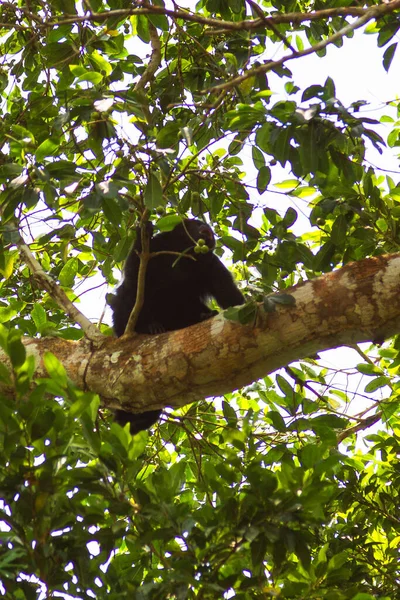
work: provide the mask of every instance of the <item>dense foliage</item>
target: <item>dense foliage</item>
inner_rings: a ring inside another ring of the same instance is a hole
[[[50,354],[46,358],[47,376],[30,389],[34,363],[27,359],[19,336],[55,335],[78,340],[83,334],[49,294],[38,286],[17,249],[24,239],[43,268],[75,302],[83,289],[94,316],[103,313],[96,286],[116,286],[121,266],[134,238],[136,225],[147,208],[160,231],[171,226],[177,214],[207,219],[219,236],[218,254],[229,249],[235,276],[245,294],[257,298],[327,272],[352,260],[400,250],[400,188],[398,176],[376,171],[365,156],[369,147],[386,153],[400,145],[395,101],[378,119],[392,125],[388,139],[363,109],[363,97],[346,107],[336,96],[333,78],[303,89],[291,74],[289,58],[299,62],[312,46],[322,60],[330,43],[339,47],[362,23],[375,35],[387,72],[396,53],[399,1],[383,5],[376,21],[371,20],[378,3],[300,1],[200,0],[193,11],[157,0],[152,4],[122,0],[29,0],[10,0],[0,5],[0,236],[0,345],[12,357],[12,373],[0,364],[0,379],[15,389],[15,398],[0,397],[0,595],[17,600],[50,597],[156,599],[272,598],[341,600],[398,599],[399,565],[399,342],[396,337],[380,347],[358,348],[359,365],[341,372],[315,355],[217,402],[206,400],[167,415],[151,433],[144,432],[134,438],[113,422],[94,394],[74,389],[61,366]]]

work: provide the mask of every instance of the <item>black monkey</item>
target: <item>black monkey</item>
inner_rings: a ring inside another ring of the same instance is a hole
[[[144,302],[135,327],[135,332],[151,334],[181,329],[200,322],[217,314],[206,305],[207,298],[214,298],[220,307],[224,309],[244,303],[244,297],[236,286],[230,272],[213,252],[215,241],[212,229],[201,221],[193,219],[185,219],[171,231],[160,233],[151,238],[153,226],[148,223],[149,244],[151,253],[161,252],[159,256],[151,258],[147,266],[144,295]],[[126,261],[123,282],[118,288],[112,304],[114,329],[117,336],[121,336],[124,332],[132,309],[135,304],[140,260],[138,254],[142,249],[140,228],[138,228],[136,240]],[[159,418],[161,410],[148,411],[140,414],[135,414],[116,409],[116,421],[122,425],[129,422],[132,435],[153,425]],[[193,247],[201,245],[208,247],[208,252],[195,252]]]

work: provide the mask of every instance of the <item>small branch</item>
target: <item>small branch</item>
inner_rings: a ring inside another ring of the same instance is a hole
[[[252,0],[245,0],[249,5],[253,11],[253,13],[256,13],[266,27],[272,30],[275,34],[283,43],[288,49],[292,50],[292,52],[296,52],[284,35],[280,33],[280,32],[275,25],[272,18],[267,17],[264,13],[260,6],[259,6]]]
[[[343,440],[360,431],[363,431],[368,428],[380,421],[382,417],[382,412],[377,412],[377,413],[368,417],[364,419],[359,423],[343,431],[337,436],[337,441],[339,445]]]
[[[148,263],[151,257],[150,252],[150,236],[147,228],[147,224],[150,211],[146,210],[143,215],[141,222],[140,232],[141,238],[141,245],[142,249],[139,256],[140,260],[135,304],[130,315],[124,334],[133,334],[135,330],[136,325],[139,315],[144,303],[145,283],[145,279]]]
[[[105,336],[103,336],[95,325],[84,315],[76,307],[69,299],[64,291],[44,270],[22,238],[20,236],[20,240],[17,244],[21,256],[41,288],[48,292],[58,305],[71,319],[81,327],[87,339],[97,343],[103,340]]]
[[[153,79],[154,75],[161,63],[161,45],[157,30],[149,20],[149,28],[150,40],[152,48],[152,53],[148,64],[143,74],[140,79],[136,84],[133,91],[142,91],[146,85],[148,83]]]
[[[374,367],[376,367],[375,363],[370,359],[370,357],[365,354],[357,344],[353,344],[355,345],[349,345],[349,348],[351,348],[358,353],[365,362],[367,362]]]

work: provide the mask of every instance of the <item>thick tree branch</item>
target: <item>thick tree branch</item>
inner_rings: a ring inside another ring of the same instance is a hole
[[[102,347],[91,354],[89,341],[73,342],[51,338],[24,340],[27,351],[36,357],[36,374],[43,375],[44,370],[41,357],[46,350],[53,352],[63,363],[69,376],[78,387],[98,393],[106,406],[120,407],[139,412],[169,405],[177,407],[202,398],[224,394],[250,383],[295,360],[312,355],[319,351],[369,340],[384,339],[400,332],[400,253],[366,259],[295,287],[291,292],[297,301],[294,307],[278,309],[276,313],[266,313],[260,308],[256,326],[249,325],[243,326],[225,319],[222,314],[199,324],[179,331],[150,336],[140,335],[106,339]],[[1,393],[13,392],[0,383]],[[0,353],[0,361],[7,362],[4,353]]]

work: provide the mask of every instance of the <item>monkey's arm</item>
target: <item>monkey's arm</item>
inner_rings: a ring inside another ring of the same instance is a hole
[[[242,294],[236,285],[232,276],[228,269],[223,264],[215,254],[209,254],[207,263],[208,291],[209,295],[213,296],[220,307],[224,309],[234,306],[244,304],[245,300]]]

